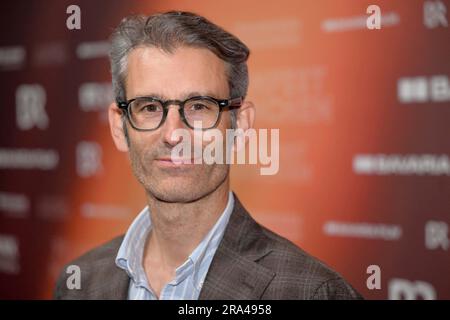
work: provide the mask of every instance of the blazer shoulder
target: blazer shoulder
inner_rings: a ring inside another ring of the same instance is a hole
[[[290,299],[294,298],[309,299],[362,299],[362,297],[341,275],[322,261],[302,249],[287,239],[260,225],[265,240],[270,249],[270,253],[266,255],[260,263],[274,271],[276,275],[273,280],[266,293],[270,293],[275,295],[280,295],[279,299]],[[281,291],[280,287],[285,287]]]
[[[123,239],[124,235],[120,235],[113,239],[92,249],[75,259],[66,264],[61,271],[55,285],[54,294],[54,299],[70,299],[72,294],[76,294],[77,290],[68,290],[65,285],[70,274],[66,272],[69,266],[77,266],[81,272],[82,283],[82,287],[87,285],[88,289],[94,281],[91,281],[100,275],[105,274],[105,271],[109,269],[114,269],[115,265],[115,258]]]
[[[120,235],[111,240],[88,251],[68,264],[83,265],[87,265],[85,264],[92,265],[93,263],[100,262],[106,260],[110,261],[111,258],[116,256],[125,235]]]

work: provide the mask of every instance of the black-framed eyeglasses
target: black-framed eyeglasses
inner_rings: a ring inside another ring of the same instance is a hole
[[[167,116],[170,105],[179,105],[178,109],[181,119],[189,128],[207,130],[215,127],[219,121],[222,112],[224,108],[239,108],[242,103],[242,97],[227,99],[218,99],[208,96],[194,96],[183,101],[179,100],[169,100],[163,101],[153,97],[139,97],[125,101],[117,101],[118,107],[125,111],[132,127],[137,130],[142,131],[149,131],[158,129],[164,122]]]

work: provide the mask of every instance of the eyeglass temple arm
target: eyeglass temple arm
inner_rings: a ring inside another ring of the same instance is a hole
[[[116,99],[116,103],[118,107],[122,109],[126,109],[128,105],[129,104],[125,101],[121,101],[123,100]]]
[[[243,98],[242,97],[239,97],[231,99],[229,101],[228,107],[232,107],[233,109],[233,107],[237,108],[241,106],[243,101]]]

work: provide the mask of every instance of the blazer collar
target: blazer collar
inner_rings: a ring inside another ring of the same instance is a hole
[[[260,299],[265,290],[276,274],[271,270],[266,268],[258,263],[259,260],[271,252],[260,225],[256,223],[240,202],[235,194],[235,205],[221,242],[216,252],[206,277],[200,294],[199,299]]]

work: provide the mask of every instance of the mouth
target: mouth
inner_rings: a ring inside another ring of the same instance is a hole
[[[153,161],[155,161],[157,165],[164,167],[184,167],[194,165],[195,163],[194,164],[195,159],[193,158],[181,158],[161,157],[163,158],[158,158]]]

